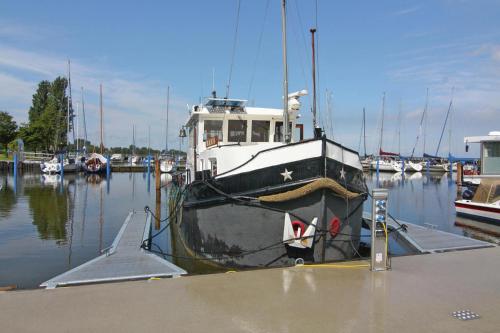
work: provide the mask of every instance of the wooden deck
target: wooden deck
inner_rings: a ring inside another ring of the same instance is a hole
[[[81,265],[69,271],[55,277],[41,284],[42,287],[51,288],[62,286],[102,282],[107,282],[140,279],[145,279],[153,277],[177,277],[181,275],[188,274],[184,270],[165,260],[141,248],[140,246],[144,240],[148,238],[151,225],[151,215],[143,212],[130,212],[112,245],[104,254]]]

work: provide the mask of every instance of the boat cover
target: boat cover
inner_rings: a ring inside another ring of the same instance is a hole
[[[479,186],[476,191],[472,201],[478,203],[494,203],[500,200],[500,178],[496,179],[487,179],[483,178]]]

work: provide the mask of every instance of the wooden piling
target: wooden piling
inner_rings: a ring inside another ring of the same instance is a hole
[[[156,215],[157,219],[155,219],[155,229],[158,230],[160,229],[161,211],[161,183],[160,162],[158,158],[158,156],[155,160],[155,168],[156,200]]]
[[[457,165],[457,175],[456,182],[458,186],[460,186],[462,185],[463,177],[463,167],[461,162],[458,162]]]

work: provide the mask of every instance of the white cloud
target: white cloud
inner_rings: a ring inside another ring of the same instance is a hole
[[[392,15],[397,16],[407,15],[415,12],[419,10],[420,8],[420,6],[415,6],[407,8],[406,8],[393,12]]]
[[[135,123],[143,135],[139,136],[138,145],[147,145],[147,127],[151,124],[151,143],[153,147],[164,147],[166,98],[167,83],[142,77],[135,74],[109,70],[89,65],[84,61],[74,58],[71,63],[71,75],[75,107],[81,96],[80,87],[84,86],[87,121],[87,130],[89,134],[89,139],[93,141],[97,140],[98,116],[98,104],[99,84],[103,83],[103,103],[106,140],[105,144],[115,146],[128,146],[131,142],[131,126]],[[59,55],[53,55],[36,51],[28,51],[0,44],[0,106],[13,113],[17,121],[26,121],[29,107],[38,82],[43,79],[52,80],[56,77],[65,74],[67,70],[67,59]],[[170,99],[169,136],[177,148],[177,132],[181,125],[186,119],[186,102],[176,93],[174,87],[171,91]]]

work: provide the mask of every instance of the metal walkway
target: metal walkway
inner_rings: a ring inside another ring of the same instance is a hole
[[[400,220],[398,220],[399,223],[407,225],[407,233],[402,230],[397,230],[398,234],[402,237],[416,249],[421,253],[433,253],[460,250],[492,247],[496,246],[491,243],[474,239],[467,237],[426,227]],[[388,228],[393,230],[399,228],[399,225],[389,218],[388,221]],[[363,218],[371,222],[371,214],[363,211]]]
[[[167,261],[139,247],[143,241],[148,238],[151,225],[151,215],[143,212],[130,212],[110,248],[102,255],[51,279],[39,285],[49,289],[62,286],[101,282],[106,282],[139,279],[145,279],[153,277],[177,277],[188,273],[186,271]]]

